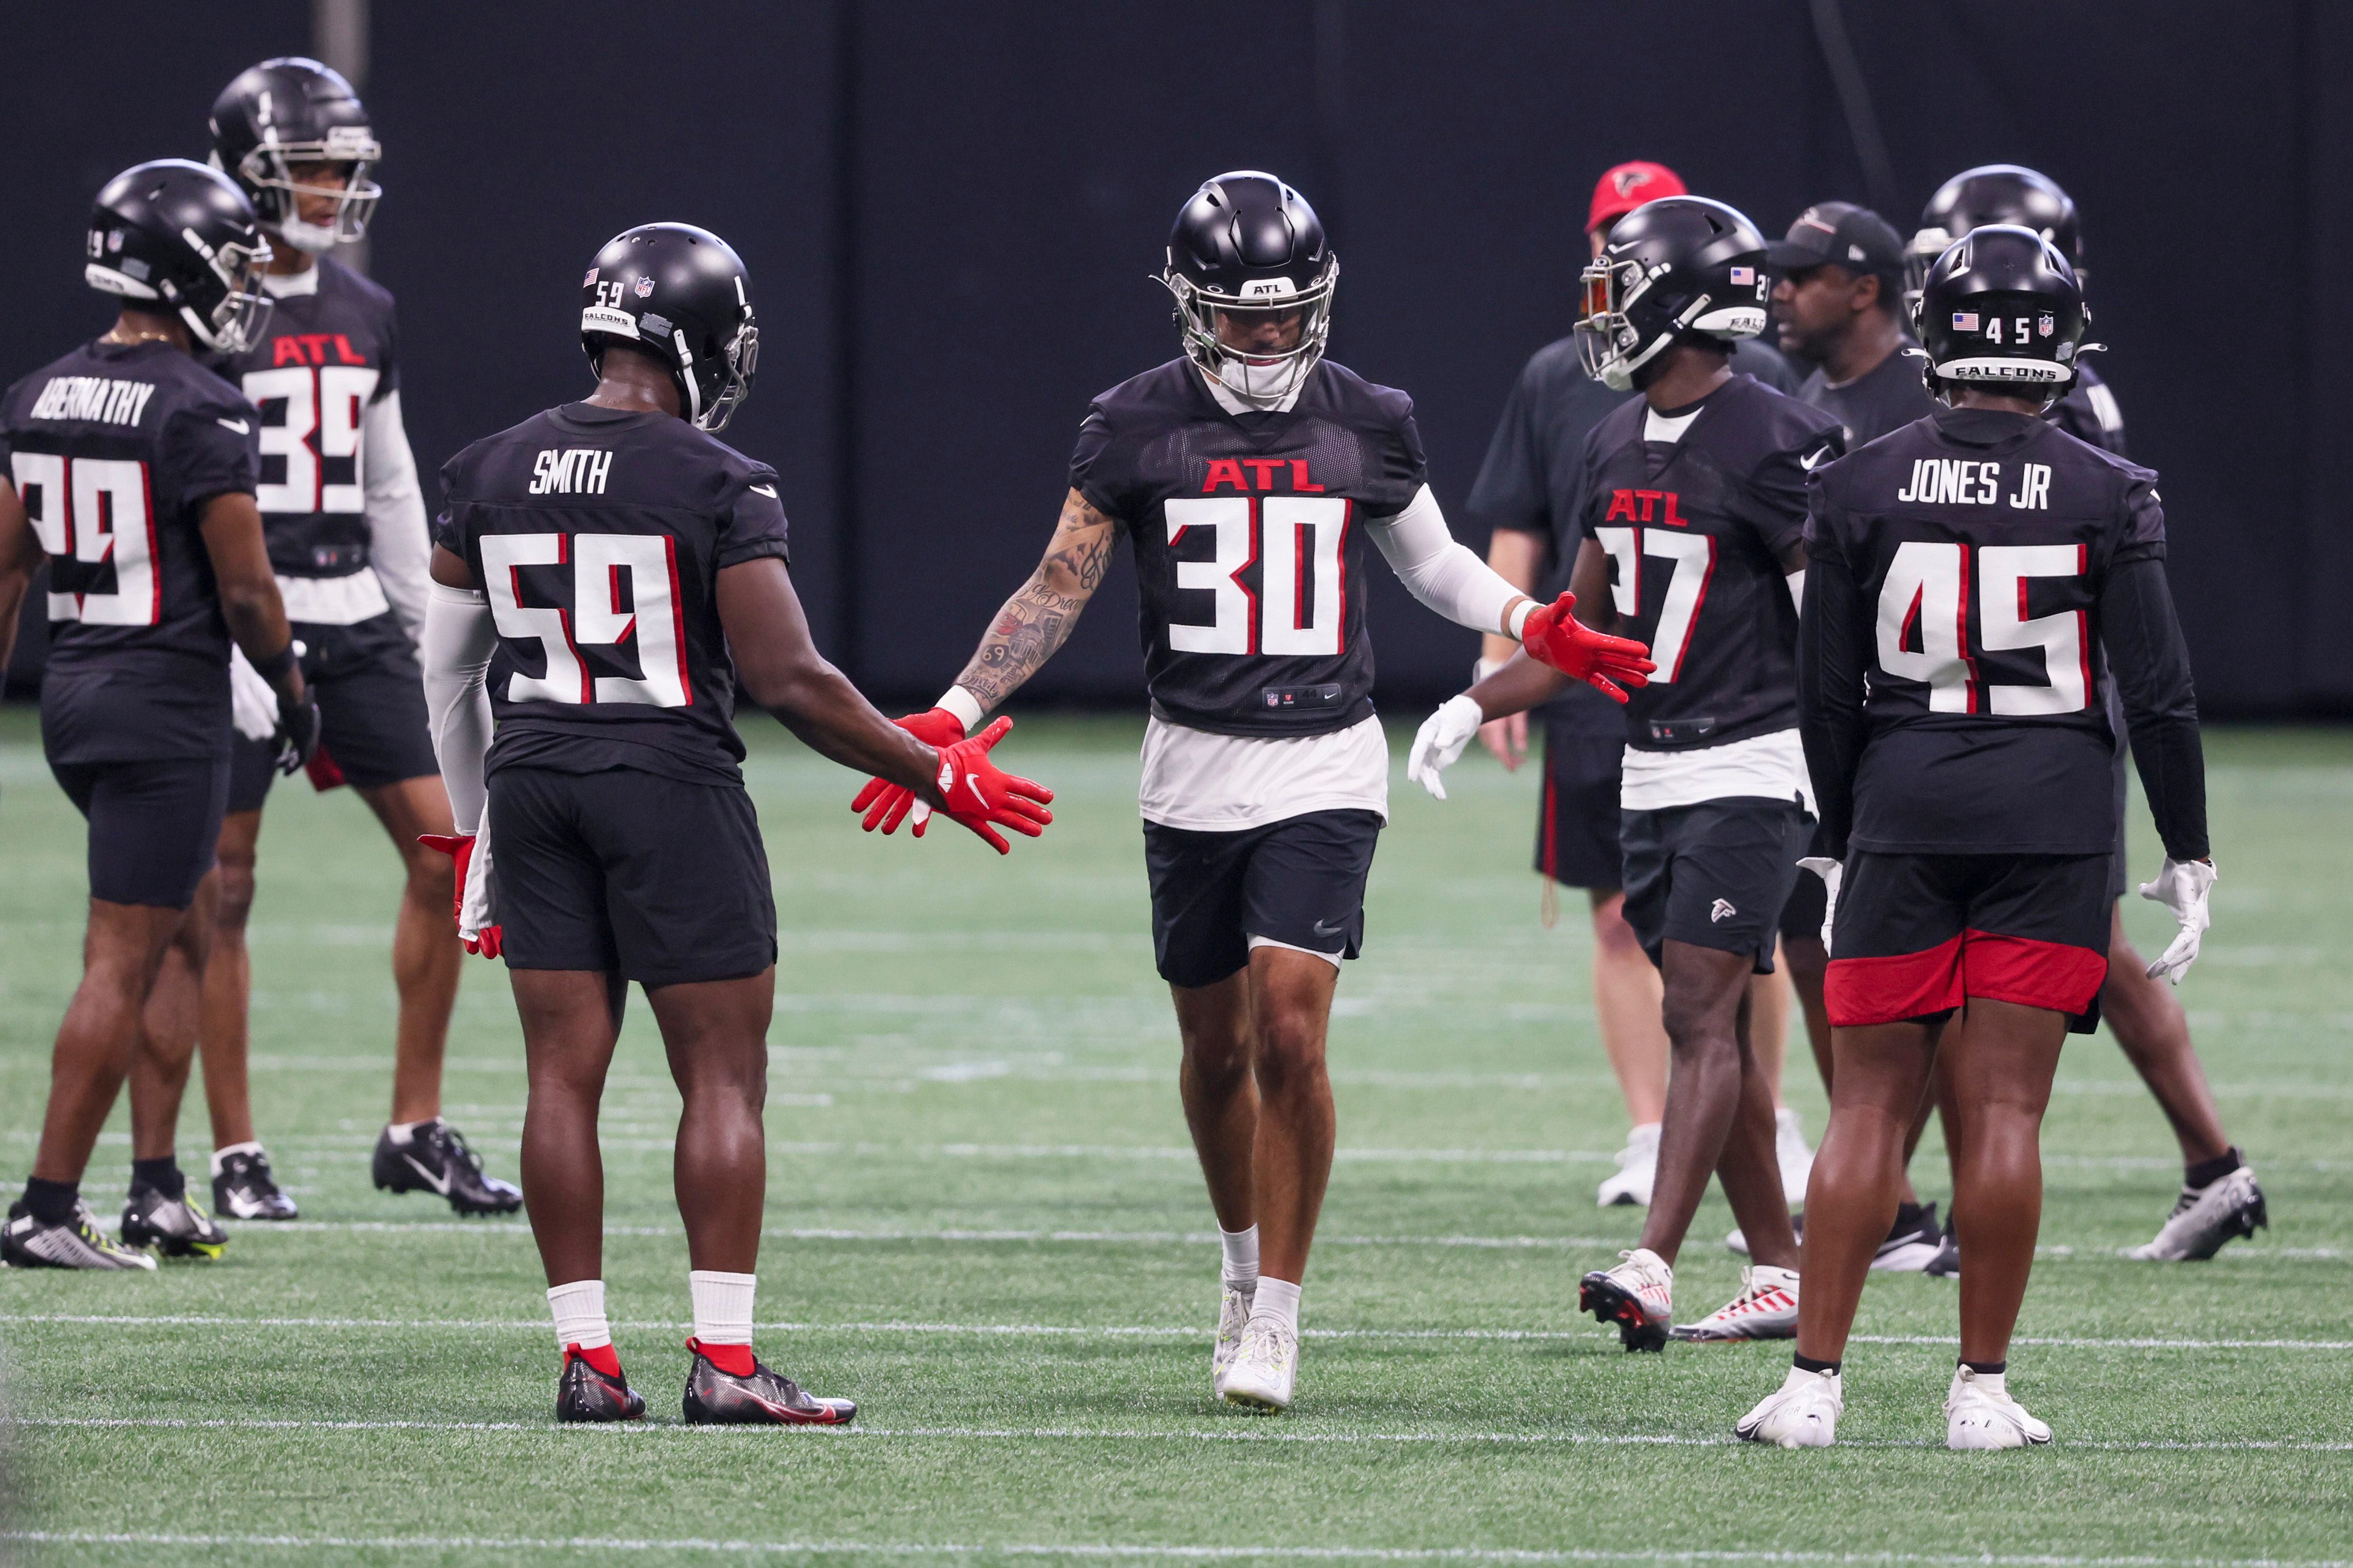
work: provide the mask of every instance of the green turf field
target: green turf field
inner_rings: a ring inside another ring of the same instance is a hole
[[[0,1274],[14,1549],[58,1563],[704,1562],[728,1557],[1461,1558],[1466,1561],[1986,1562],[2100,1564],[2353,1559],[2353,990],[2343,967],[2353,948],[2353,733],[2222,732],[2211,737],[2218,923],[2184,994],[2231,1126],[2262,1172],[2274,1228],[2208,1265],[2135,1266],[2115,1255],[2154,1231],[2179,1178],[2170,1135],[2105,1036],[2070,1045],[2046,1136],[2050,1202],[2011,1385],[2058,1433],[2048,1451],[1959,1457],[1940,1447],[1955,1305],[1949,1282],[1876,1276],[1864,1302],[1838,1448],[1796,1455],[1730,1445],[1730,1423],[1781,1377],[1787,1346],[1688,1347],[1632,1358],[1574,1311],[1575,1280],[1635,1236],[1639,1212],[1592,1205],[1624,1127],[1587,1005],[1582,916],[1544,931],[1527,859],[1534,784],[1473,754],[1440,806],[1403,784],[1373,880],[1367,957],[1344,977],[1331,1045],[1343,1145],[1306,1292],[1300,1404],[1275,1420],[1219,1408],[1207,1388],[1218,1253],[1176,1100],[1174,1025],[1151,964],[1134,794],[1138,721],[1024,721],[1001,755],[1060,791],[1056,828],[1003,862],[952,827],[921,844],[861,837],[845,805],[856,782],[755,721],[750,776],[770,842],[784,933],[774,1052],[762,1350],[818,1390],[861,1400],[848,1431],[687,1430],[676,1421],[688,1297],[667,1157],[676,1104],[640,998],[617,1064],[607,1116],[611,1306],[622,1354],[657,1417],[639,1429],[557,1429],[550,1420],[555,1356],[528,1231],[372,1191],[365,1161],[387,1099],[393,860],[358,801],[280,784],[268,818],[255,935],[257,1109],[303,1223],[238,1230],[223,1261],[138,1277]],[[0,1174],[12,1190],[31,1159],[53,1028],[79,973],[83,836],[19,710],[0,721]],[[512,1176],[523,1095],[517,1026],[499,967],[470,965],[452,1041],[448,1113]],[[1715,1306],[1736,1283],[1725,1206],[1711,1198],[1681,1272],[1687,1312]],[[86,1188],[101,1212],[120,1197],[129,1152],[120,1111]],[[1789,1090],[1818,1137],[1823,1102],[1799,1044]],[[197,1171],[208,1139],[193,1093],[182,1157]],[[2134,928],[2160,945],[2161,915],[2136,902]],[[1946,1188],[1933,1133],[1922,1188]]]

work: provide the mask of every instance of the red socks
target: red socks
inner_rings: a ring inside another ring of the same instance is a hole
[[[576,1344],[568,1344],[565,1347],[566,1357],[575,1357],[586,1363],[602,1374],[609,1378],[619,1379],[622,1375],[621,1366],[614,1345],[608,1344],[586,1349]]]
[[[721,1371],[732,1376],[748,1376],[754,1372],[756,1361],[749,1344],[711,1344],[697,1339],[689,1339],[688,1348],[708,1359]]]

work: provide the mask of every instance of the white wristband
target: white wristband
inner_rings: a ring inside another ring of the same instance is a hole
[[[978,700],[959,685],[950,687],[935,705],[956,716],[967,736],[979,726],[986,714]]]
[[[1508,614],[1509,636],[1515,640],[1523,640],[1525,623],[1539,606],[1531,599],[1525,599]]]
[[[1497,660],[1481,657],[1474,661],[1473,675],[1474,683],[1484,679],[1503,668],[1507,660]]]

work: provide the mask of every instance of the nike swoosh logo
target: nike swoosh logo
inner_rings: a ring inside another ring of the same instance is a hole
[[[451,1183],[451,1177],[446,1172],[438,1175],[429,1168],[411,1155],[401,1156],[438,1194],[447,1197]]]
[[[1800,468],[1807,471],[1810,471],[1820,464],[1829,454],[1830,448],[1826,447],[1809,457],[1800,459]]]
[[[747,487],[751,490],[772,499],[777,499],[778,492],[772,487],[765,485],[754,484]]]
[[[250,430],[249,425],[246,421],[223,418],[216,418],[216,422],[221,427],[240,435],[249,434]]]
[[[987,801],[979,787],[976,773],[966,773],[965,781],[976,801],[985,805]]]
[[[1317,935],[1331,935],[1339,934],[1345,930],[1345,922],[1332,924],[1318,920],[1314,925],[1313,929]]]

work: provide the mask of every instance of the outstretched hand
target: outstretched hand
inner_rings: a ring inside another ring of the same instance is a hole
[[[1564,591],[1557,600],[1535,611],[1524,623],[1522,643],[1529,657],[1596,688],[1620,703],[1628,701],[1627,687],[1642,688],[1656,667],[1649,658],[1649,647],[1641,641],[1598,633],[1574,618],[1575,595]]]
[[[989,843],[1001,855],[1009,853],[1009,844],[996,828],[1000,826],[1032,837],[1039,837],[1053,816],[1046,807],[1053,797],[1052,792],[1033,781],[1001,771],[988,756],[992,747],[1014,726],[1011,718],[1000,716],[974,736],[941,747],[938,785],[944,798],[944,813]]]
[[[913,837],[923,837],[930,812],[909,787],[880,778],[871,778],[850,805],[851,811],[863,814],[862,829],[891,834],[913,813]],[[893,721],[926,745],[943,749],[965,739],[963,721],[946,708],[935,707],[923,714],[904,716]]]

